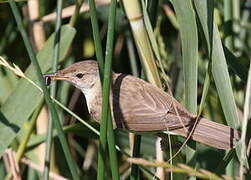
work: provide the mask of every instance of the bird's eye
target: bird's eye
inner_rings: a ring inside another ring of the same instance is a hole
[[[79,80],[80,79],[85,75],[82,73],[77,73],[76,76]]]

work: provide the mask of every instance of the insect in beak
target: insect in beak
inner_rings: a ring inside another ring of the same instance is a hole
[[[51,81],[56,80],[67,80],[70,78],[66,77],[65,77],[56,72],[57,73],[51,73],[43,75],[44,79],[45,79],[45,83],[47,86],[50,85]]]

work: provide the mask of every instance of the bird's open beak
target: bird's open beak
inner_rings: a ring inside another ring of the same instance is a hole
[[[46,85],[50,85],[50,82],[53,80],[69,80],[69,77],[64,77],[66,76],[61,75],[57,72],[55,73],[51,73],[43,75],[43,76],[45,80]]]

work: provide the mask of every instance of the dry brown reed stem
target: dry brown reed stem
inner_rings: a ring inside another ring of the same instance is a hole
[[[164,152],[161,147],[161,138],[159,137],[157,137],[157,139],[155,143],[156,161],[157,160],[159,162],[164,162]],[[157,166],[155,175],[161,179],[165,179],[165,173],[164,168],[160,167],[158,167]]]
[[[43,22],[41,21],[34,23],[37,18],[38,20],[39,16],[39,1],[37,0],[30,0],[26,3],[28,4],[28,8],[29,18],[31,22],[30,28],[32,37],[34,42],[34,44],[36,51],[37,51],[41,50],[44,44],[45,40],[45,34],[43,24]]]
[[[247,150],[247,156],[249,157],[251,149],[251,138],[248,143]]]
[[[4,154],[3,157],[4,163],[6,168],[8,172],[11,172],[12,179],[15,180],[21,180],[21,177],[20,170],[19,166],[17,162],[16,153],[11,149],[7,149]]]
[[[86,152],[84,161],[82,167],[82,168],[84,171],[88,171],[93,164],[94,158],[95,160],[95,156],[97,153],[97,149],[96,145],[94,141],[90,141],[90,143],[88,144]]]
[[[178,24],[174,13],[172,9],[167,5],[163,5],[163,8],[165,13],[169,19],[172,23],[173,26],[177,29],[179,29],[179,24]]]
[[[130,150],[130,155],[133,156],[133,151],[135,136],[135,134],[131,132],[129,132],[128,135],[129,144]]]
[[[62,12],[62,18],[67,18],[73,15],[74,14],[75,6],[76,5],[73,5],[63,9]],[[56,13],[52,13],[42,17],[41,20],[41,21],[46,22],[54,21],[56,18]],[[110,2],[110,0],[97,0],[95,1],[96,3],[97,8],[99,6],[104,6],[109,4]],[[87,2],[88,1],[84,2],[82,6],[81,5],[80,13],[89,11],[89,6]]]
[[[162,88],[162,87],[161,83],[156,64],[155,63],[155,58],[153,52],[148,35],[146,29],[144,22],[142,13],[139,2],[138,0],[123,0],[124,5],[126,14],[128,18],[133,34],[136,45],[140,56],[141,62],[144,66],[149,82],[160,88]]]
[[[48,122],[48,111],[46,106],[43,106],[41,109],[41,110],[37,118],[36,129],[36,131],[38,135],[41,134],[46,134]],[[45,157],[45,147],[46,149],[45,143],[43,143],[38,146],[37,147],[35,151],[37,156],[38,160],[40,166],[43,166]]]
[[[43,172],[43,167],[37,164],[26,158],[22,158],[21,161],[22,163],[27,165],[32,168],[38,171],[42,174]],[[55,173],[51,172],[49,174],[50,179],[57,180],[67,180],[67,178],[61,176]]]
[[[197,170],[188,166],[184,164],[178,164],[177,166],[171,165],[170,164],[166,162],[150,161],[146,160],[142,158],[128,158],[127,160],[128,162],[144,166],[151,167],[161,167],[165,168],[168,172],[172,171],[178,173],[189,174],[187,175],[193,176],[204,179],[216,180],[220,180],[227,179],[232,180],[232,178],[231,177],[223,176],[221,177],[211,172],[204,169],[201,169]]]
[[[130,24],[139,55],[149,82],[158,87],[162,89],[162,86],[160,78],[155,61],[153,50],[151,46],[150,42],[143,18],[142,11],[140,7],[140,4],[138,0],[123,0],[124,8]],[[164,153],[165,152],[161,151],[160,144],[159,146],[156,142],[156,158],[159,160],[164,160]],[[161,179],[165,179],[165,174],[163,168],[159,167],[158,167],[156,172],[156,176],[157,176]],[[157,142],[159,141],[158,139]]]

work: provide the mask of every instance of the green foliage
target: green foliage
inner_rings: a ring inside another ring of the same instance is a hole
[[[1,119],[3,123],[0,124],[0,130],[1,128],[0,136],[1,142],[4,142],[0,148],[1,155],[15,137],[21,128],[24,122],[27,121],[38,105],[42,101],[43,97],[42,93],[36,88],[24,79],[20,79],[15,89],[8,98],[1,108],[2,117]],[[52,53],[54,40],[54,35],[52,35],[45,44],[43,49],[38,53],[37,58],[39,60],[40,66],[43,72],[48,72],[51,66]],[[61,46],[60,56],[59,60],[61,61],[63,60],[72,41],[75,33],[75,30],[71,27],[66,25],[62,28],[61,41],[62,41]],[[26,69],[25,75],[35,82],[37,83],[37,79],[32,66],[31,66]]]
[[[39,145],[45,142],[47,134],[38,134],[40,128],[36,120],[42,106],[46,104],[41,89],[28,82],[27,77],[39,85],[39,80],[36,66],[31,66],[27,52],[33,51],[26,46],[28,41],[33,42],[33,47],[37,45],[32,31],[35,26],[40,24],[44,33],[46,41],[41,50],[37,52],[36,58],[43,73],[51,72],[52,61],[58,61],[58,68],[67,66],[72,63],[85,59],[97,59],[103,81],[104,99],[103,106],[103,121],[106,124],[101,126],[101,146],[103,151],[98,151],[98,125],[90,119],[84,101],[84,97],[71,86],[66,86],[66,82],[58,83],[53,100],[57,107],[64,133],[68,137],[71,153],[65,158],[61,143],[62,136],[55,127],[51,130],[54,146],[50,140],[48,144],[56,147],[50,152],[48,148],[47,157],[51,156],[56,159],[54,164],[51,160],[52,171],[61,176],[72,178],[68,166],[72,166],[66,158],[73,158],[81,172],[77,178],[94,179],[99,174],[99,178],[115,179],[122,178],[129,179],[130,173],[132,179],[152,179],[156,171],[155,167],[159,166],[167,168],[166,178],[177,179],[187,179],[187,175],[203,178],[221,179],[224,174],[233,178],[241,176],[247,179],[251,178],[250,169],[250,156],[245,151],[250,150],[248,125],[250,116],[250,78],[248,73],[250,61],[251,43],[250,12],[245,9],[250,1],[243,2],[236,0],[234,6],[229,1],[183,0],[159,1],[155,0],[139,1],[141,15],[128,20],[125,0],[118,2],[114,1],[101,5],[90,0],[90,11],[79,12],[82,2],[85,6],[87,1],[78,0],[76,11],[69,12],[70,16],[66,17],[63,9],[62,21],[60,40],[58,48],[59,57],[53,60],[53,54],[55,50],[55,34],[60,26],[55,30],[56,19],[42,21],[48,17],[46,13],[54,13],[58,5],[54,1],[38,3],[39,9],[32,8],[27,11],[38,11],[39,17],[31,21],[25,12],[18,21],[18,29],[10,7],[7,1],[1,1],[0,6],[1,37],[0,42],[0,56],[8,61],[17,65],[25,72],[26,78],[17,77],[12,71],[0,64],[0,179],[5,178],[10,171],[6,167],[3,157],[7,148],[11,148],[18,153],[18,158],[27,157],[34,163],[38,163],[37,158],[44,155],[38,153],[36,149]],[[243,132],[242,141],[235,150],[227,151],[217,150],[198,143],[195,146],[189,142],[187,146],[193,149],[185,148],[169,163],[170,155],[178,151],[185,139],[181,137],[171,136],[171,141],[164,150],[166,163],[154,162],[156,155],[155,145],[156,137],[149,133],[144,133],[137,137],[135,144],[134,155],[145,159],[144,161],[136,160],[132,166],[127,160],[132,151],[128,138],[128,132],[115,130],[115,143],[111,124],[104,120],[111,117],[108,109],[111,67],[116,72],[130,73],[138,76],[142,72],[158,81],[160,76],[162,84],[155,83],[173,94],[187,109],[194,114],[200,115],[217,122],[226,124]],[[22,170],[21,177],[27,179],[39,177],[42,173],[24,164],[21,159],[19,164]],[[144,21],[143,28],[137,36],[130,24],[140,19]],[[96,51],[96,57],[85,57],[84,49],[93,47],[92,52]],[[29,38],[23,43],[23,31],[19,32],[21,26],[25,27],[25,32],[30,34]],[[28,5],[26,1],[16,2],[20,9]],[[230,161],[238,168],[230,173],[229,168]],[[71,1],[64,1],[63,8],[73,5]],[[150,66],[154,61],[157,66]],[[187,162],[191,167],[184,166]],[[147,46],[148,52],[143,51]],[[75,119],[80,122],[74,124]],[[145,43],[138,45],[139,41]],[[169,170],[172,166],[174,171]],[[243,167],[247,169],[246,174]]]

